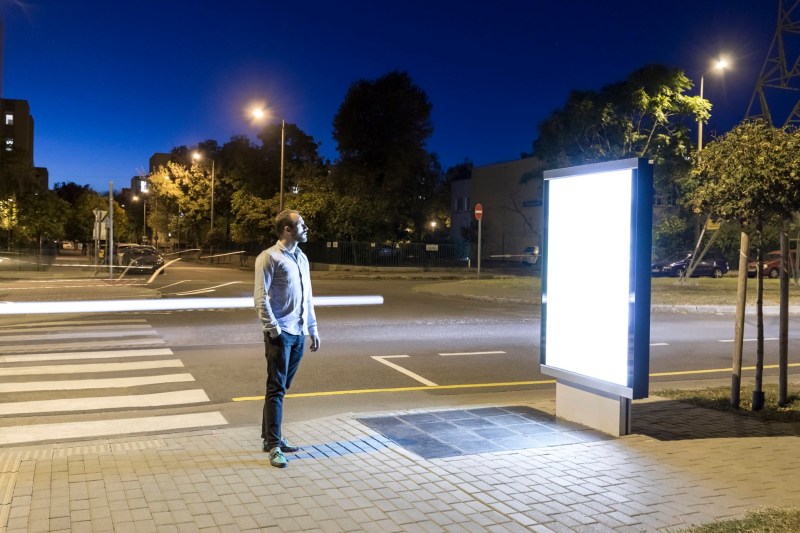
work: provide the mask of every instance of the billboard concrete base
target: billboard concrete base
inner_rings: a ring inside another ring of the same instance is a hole
[[[581,385],[568,382],[558,379],[556,385],[556,417],[584,425],[614,436],[626,435],[630,433],[631,400],[611,393],[600,391]]]

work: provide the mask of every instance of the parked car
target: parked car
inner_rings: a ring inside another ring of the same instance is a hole
[[[538,246],[531,246],[525,248],[522,253],[522,260],[523,265],[527,266],[531,266],[535,265],[538,261],[539,257],[539,250]]]
[[[394,265],[399,264],[402,260],[402,255],[401,250],[397,245],[389,244],[379,244],[371,250],[374,264],[383,264]]]
[[[164,265],[164,258],[153,246],[133,246],[127,248],[122,256],[122,266],[128,268],[128,272],[139,273],[154,273]],[[161,270],[162,275],[165,270]]]
[[[775,279],[779,277],[781,254],[780,250],[776,250],[765,254],[762,268],[764,277]],[[757,274],[758,261],[756,260],[748,263],[748,277],[754,278]],[[793,268],[797,268],[797,250],[792,250],[790,253],[790,260]]]
[[[142,245],[133,243],[114,243],[114,252],[115,264],[122,265],[122,261],[124,253],[129,249],[133,247],[137,247]]]
[[[652,276],[679,277],[686,271],[688,267],[693,254],[690,250],[673,254],[667,258],[651,265],[651,272]],[[727,260],[721,253],[717,252],[709,251],[704,256],[695,269],[692,275],[693,277],[708,276],[716,278],[720,278],[729,271],[729,265]]]

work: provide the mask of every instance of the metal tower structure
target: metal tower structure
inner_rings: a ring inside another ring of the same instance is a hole
[[[792,97],[796,94],[794,106],[782,125],[786,126],[791,125],[800,126],[800,41],[800,0],[778,0],[778,19],[776,31],[749,104],[746,118],[763,118],[771,125],[776,126],[768,102],[766,91],[780,96],[782,100],[788,100],[791,106]]]

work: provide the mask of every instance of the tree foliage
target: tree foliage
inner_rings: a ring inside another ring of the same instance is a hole
[[[424,91],[416,85],[406,72],[392,71],[374,80],[359,80],[351,86],[334,119],[334,138],[337,142],[340,158],[335,178],[338,192],[346,197],[357,192],[361,201],[371,206],[373,224],[370,231],[358,231],[370,234],[372,238],[404,238],[421,235],[435,195],[442,186],[442,171],[437,157],[426,150],[426,143],[433,130],[430,116],[432,107]]]
[[[63,228],[66,221],[69,208],[69,204],[65,201],[60,199],[53,191],[45,190],[27,194],[19,198],[19,227],[23,235],[36,240],[41,244],[46,240],[60,238],[63,233]]]
[[[691,126],[698,120],[708,121],[711,106],[707,101],[685,93],[692,87],[692,83],[681,70],[661,65],[648,65],[633,72],[624,80],[604,87],[598,91],[572,91],[563,108],[557,110],[539,125],[539,137],[533,144],[533,154],[543,161],[545,169],[579,165],[633,157],[646,157],[656,164],[654,177],[657,189],[664,190],[670,187],[675,177],[689,172],[693,145],[690,138]]]
[[[759,218],[763,221],[775,216],[788,219],[800,206],[800,132],[774,128],[762,120],[742,122],[725,135],[706,146],[690,178],[683,184],[690,192],[689,203],[696,212],[707,214],[718,220],[752,223]]]

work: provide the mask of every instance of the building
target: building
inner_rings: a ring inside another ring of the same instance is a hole
[[[168,163],[172,160],[171,154],[167,153],[159,153],[157,152],[152,155],[149,160],[149,170],[150,174],[155,172],[162,167],[166,167]]]
[[[456,241],[463,240],[474,240],[476,225],[474,214],[474,205],[480,203],[484,209],[481,224],[482,242],[482,259],[497,259],[521,260],[522,251],[528,246],[541,246],[543,193],[542,178],[536,176],[541,167],[538,158],[529,157],[521,159],[473,168],[470,179],[453,180],[451,187],[451,238]]]
[[[46,168],[34,166],[34,121],[27,101],[15,99],[0,99],[0,164],[4,165],[4,170],[14,172],[13,176],[4,174],[3,178],[18,185],[14,185],[11,189],[27,188],[48,188],[49,176]]]
[[[23,155],[31,168],[33,168],[34,146],[34,122],[30,112],[29,104],[26,100],[0,99],[0,116],[2,116],[2,124],[0,124],[0,138],[2,138],[2,152],[8,152],[17,151]]]

